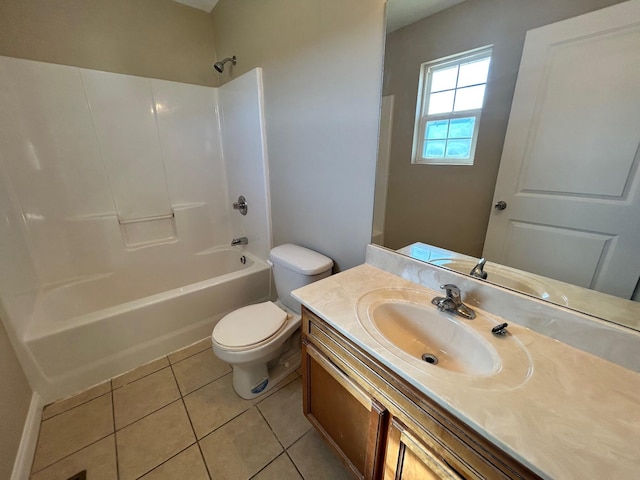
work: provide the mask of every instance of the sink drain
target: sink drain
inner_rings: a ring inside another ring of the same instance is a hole
[[[432,365],[438,364],[438,359],[435,355],[427,353],[426,353],[421,356],[422,360],[430,364],[434,364]]]

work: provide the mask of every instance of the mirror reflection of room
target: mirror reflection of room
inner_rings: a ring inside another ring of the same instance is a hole
[[[544,1],[503,2],[496,0],[453,1],[450,7],[424,17],[419,12],[399,22],[396,12],[407,12],[407,0],[389,0],[379,154],[374,215],[373,242],[425,260],[425,250],[433,249],[441,264],[468,274],[483,256],[487,262],[488,280],[500,283],[501,274],[509,278],[509,287],[532,295],[533,284],[548,277],[556,281],[553,286],[568,284],[599,291],[625,299],[639,300],[640,256],[640,202],[636,187],[640,122],[640,95],[636,87],[640,80],[640,55],[637,48],[640,38],[637,28],[604,24],[596,11],[620,2],[611,0],[562,2]],[[573,307],[570,301],[546,288],[540,298]],[[443,262],[442,250],[458,256],[457,264]]]

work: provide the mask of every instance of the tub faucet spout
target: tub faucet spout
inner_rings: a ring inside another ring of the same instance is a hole
[[[247,237],[238,237],[240,238],[236,238],[232,239],[231,246],[243,245],[247,245],[248,244],[248,240]]]

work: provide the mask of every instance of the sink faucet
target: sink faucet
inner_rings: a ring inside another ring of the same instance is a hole
[[[240,238],[236,238],[232,239],[231,246],[243,245],[247,245],[248,244],[248,240],[247,237],[238,237]]]
[[[486,263],[486,259],[484,258],[480,258],[478,262],[473,268],[470,273],[471,276],[485,280],[487,279],[488,275],[483,269]]]
[[[446,284],[439,287],[446,291],[446,297],[436,297],[432,299],[432,304],[437,306],[438,310],[452,312],[457,314],[467,319],[474,319],[476,315],[472,309],[463,304],[461,299],[460,290],[455,284]]]

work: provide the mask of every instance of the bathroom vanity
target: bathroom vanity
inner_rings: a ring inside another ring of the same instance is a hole
[[[508,318],[508,334],[502,338],[491,333],[491,327],[506,319],[472,305],[479,315],[472,321],[438,310],[426,300],[442,292],[411,282],[367,263],[293,292],[303,304],[303,347],[304,413],[321,435],[336,452],[356,478],[370,479],[585,478],[638,478],[640,474],[640,453],[636,443],[640,425],[640,374],[519,325],[516,318]],[[406,305],[424,312],[425,323],[441,315],[463,330],[472,330],[473,342],[465,346],[473,355],[460,363],[431,365],[409,353],[411,346],[378,324],[379,332],[370,329],[363,317],[380,315],[381,305]],[[484,359],[476,352],[483,343],[489,345],[490,356]],[[461,280],[463,295],[471,280]],[[437,269],[427,275],[439,275]],[[385,344],[385,335],[393,340]]]
[[[541,478],[483,438],[394,373],[348,340],[318,316],[303,308],[303,347],[304,413],[356,477],[366,479],[421,479],[442,478],[449,479],[472,478]]]

